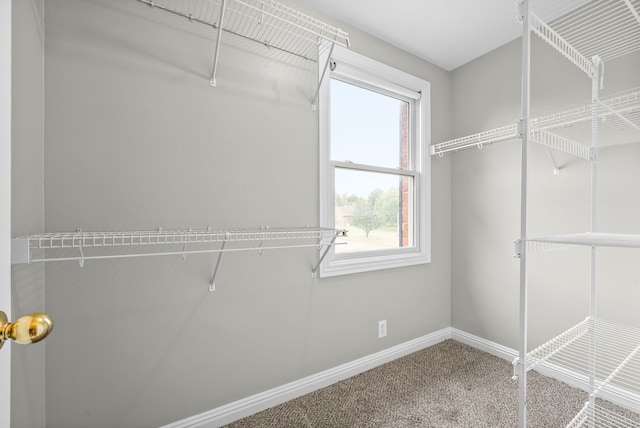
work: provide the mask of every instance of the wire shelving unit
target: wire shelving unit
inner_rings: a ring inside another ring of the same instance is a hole
[[[523,25],[523,60],[522,117],[516,123],[433,145],[429,153],[442,156],[446,153],[505,141],[522,140],[521,235],[515,242],[515,254],[520,260],[520,284],[519,355],[514,362],[514,377],[519,380],[519,428],[527,428],[527,371],[542,367],[547,367],[581,380],[589,394],[589,401],[569,424],[569,428],[585,427],[640,428],[640,329],[613,323],[596,317],[596,260],[598,247],[631,248],[640,249],[640,235],[599,233],[596,228],[597,173],[598,149],[623,144],[640,143],[640,89],[631,89],[606,99],[601,99],[600,90],[604,83],[605,62],[640,51],[640,0],[518,0],[518,19]],[[576,245],[589,247],[591,251],[591,272],[589,317],[532,351],[528,350],[527,254],[560,249]],[[576,234],[530,237],[527,232],[528,151],[530,143],[541,144],[547,148],[555,167],[552,150],[563,152],[590,162],[591,216],[591,231]],[[530,71],[531,53],[530,40],[532,33],[538,36],[586,74],[591,81],[591,102],[536,117],[530,115]],[[638,418],[632,419],[602,407],[595,399],[602,397],[609,398],[631,410]]]
[[[350,44],[348,33],[342,30],[311,17],[273,0],[135,0],[149,6],[187,19],[191,22],[213,28],[217,34],[214,49],[210,83],[212,87],[217,85],[216,78],[222,33],[231,34],[261,44],[268,48],[282,51],[307,60],[318,61],[322,49],[332,49],[337,44],[347,48]],[[314,105],[317,97],[317,91],[313,101]],[[324,67],[325,71],[328,64],[328,60]]]
[[[598,151],[603,146],[640,142],[640,114],[639,93],[636,89],[602,101],[600,91],[604,84],[605,62],[640,50],[640,0],[571,0],[560,2],[549,0],[520,0],[518,4],[520,19],[523,25],[523,76],[521,133],[522,150],[521,237],[516,242],[516,256],[520,258],[520,285],[519,356],[514,362],[514,373],[519,381],[519,428],[527,427],[527,371],[542,367],[553,367],[583,380],[590,399],[567,427],[640,427],[640,329],[597,318],[596,278],[598,247],[640,248],[640,235],[610,234],[597,231]],[[535,135],[539,130],[565,140],[569,152],[582,146],[578,155],[590,162],[589,184],[591,193],[591,227],[587,233],[536,237],[529,236],[527,230],[528,151],[530,142],[539,142]],[[527,256],[531,253],[577,245],[590,247],[589,315],[586,319],[533,350],[528,349],[528,300]],[[586,74],[591,81],[591,104],[535,118],[530,117],[530,93],[531,33],[538,36]],[[600,406],[596,398],[608,398],[632,411],[637,418],[631,418]]]
[[[186,258],[187,254],[219,253],[210,282],[210,291],[215,290],[215,278],[223,253],[254,250],[261,254],[265,250],[316,247],[320,253],[319,261],[312,271],[313,277],[330,247],[337,245],[336,239],[347,235],[346,230],[316,227],[276,227],[262,226],[257,228],[214,229],[210,227],[203,229],[137,231],[93,232],[81,231],[37,234],[12,239],[12,264],[61,261],[78,261],[82,268],[86,260],[144,257],[164,255],[180,255]],[[86,249],[95,249],[99,254],[85,255]],[[116,253],[102,251],[108,248],[114,248]],[[155,251],[143,251],[152,246]],[[75,250],[77,254],[69,254],[69,250]],[[117,251],[128,247],[129,251]]]

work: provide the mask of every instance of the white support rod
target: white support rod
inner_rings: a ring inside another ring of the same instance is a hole
[[[328,68],[330,63],[332,59],[332,54],[336,43],[331,43],[330,50],[321,75],[319,79],[317,89],[315,93],[314,97],[312,101],[312,109],[315,110],[317,105],[318,96]]]
[[[521,113],[522,119],[521,137],[522,141],[521,158],[521,218],[520,239],[525,242],[527,238],[527,201],[528,179],[528,142],[530,135],[530,125],[529,121],[530,109],[530,54],[531,46],[530,42],[531,26],[528,0],[519,0],[519,14],[522,18],[523,31],[522,42],[522,95],[522,109]],[[526,370],[527,358],[528,334],[527,321],[528,317],[527,286],[527,248],[523,245],[520,257],[519,317],[519,405],[518,414],[519,428],[527,428],[527,374]]]
[[[211,86],[216,87],[216,77],[218,60],[221,41],[223,26],[223,22],[226,6],[227,0],[222,0],[220,15],[218,25],[218,29],[213,61],[212,71],[210,81]]]
[[[593,105],[592,114],[592,132],[591,147],[593,155],[591,162],[591,233],[597,232],[597,173],[598,155],[599,107],[600,73],[602,72],[601,61],[599,57],[594,57],[592,61],[592,101]],[[596,355],[597,349],[596,334],[597,284],[596,275],[597,253],[597,248],[593,245],[591,248],[590,277],[591,281],[590,288],[589,314],[590,318],[589,363],[589,392],[591,393],[595,390],[596,372]],[[590,428],[595,428],[595,396],[590,393],[589,402],[589,417],[588,422]]]

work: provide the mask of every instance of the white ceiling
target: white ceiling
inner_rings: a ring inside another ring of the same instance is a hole
[[[358,29],[373,35],[387,42],[439,66],[450,71],[520,36],[523,29],[516,19],[517,9],[515,0],[309,0],[302,0],[320,11]],[[358,40],[350,40],[354,45]]]

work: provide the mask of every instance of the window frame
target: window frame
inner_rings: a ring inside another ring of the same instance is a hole
[[[430,82],[339,46],[335,46],[333,50],[322,48],[318,67],[331,64],[324,73],[320,68],[318,76],[325,76],[320,83],[318,104],[319,114],[319,132],[320,226],[335,228],[335,168],[387,173],[402,176],[414,176],[411,217],[413,222],[413,246],[373,251],[335,254],[335,246],[331,248],[320,265],[319,272],[320,277],[326,277],[430,263],[431,259],[431,160],[428,149],[430,145]],[[408,169],[386,167],[352,163],[347,160],[331,160],[330,87],[333,78],[403,100],[411,101],[409,124],[409,154],[411,165]]]

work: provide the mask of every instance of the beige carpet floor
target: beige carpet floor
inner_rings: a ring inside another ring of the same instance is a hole
[[[449,340],[396,360],[345,380],[230,424],[226,428],[308,428],[326,428],[423,427],[427,428],[472,427],[484,428],[517,427],[518,389],[517,381],[511,379],[513,368],[509,362],[453,340]],[[528,428],[553,428],[566,426],[581,408],[587,399],[587,394],[554,380],[530,371],[529,375]],[[619,409],[634,421],[631,426],[640,428],[640,415]],[[607,408],[618,409],[609,403],[602,403]]]

